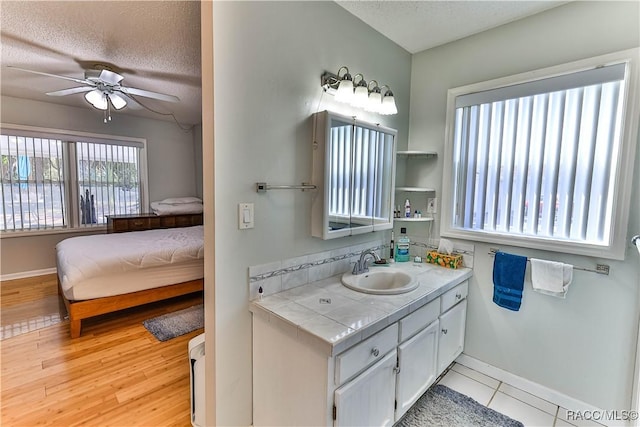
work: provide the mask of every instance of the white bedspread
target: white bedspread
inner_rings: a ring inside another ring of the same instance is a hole
[[[56,245],[58,273],[63,291],[66,297],[71,300],[87,299],[120,294],[196,279],[203,278],[204,226],[188,227],[73,237],[62,241]]]

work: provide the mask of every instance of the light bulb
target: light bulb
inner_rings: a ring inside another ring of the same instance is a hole
[[[95,89],[86,93],[84,96],[87,101],[96,108],[102,110],[107,110],[107,101],[106,96],[101,90]]]
[[[388,91],[383,98],[382,101],[380,113],[384,115],[393,115],[398,113],[394,97],[392,93]]]
[[[368,101],[368,90],[366,85],[359,85],[355,88],[355,92],[351,103],[354,107],[363,108],[367,105]]]
[[[340,102],[350,103],[353,97],[353,83],[349,74],[346,74],[339,84],[335,97],[336,100]]]
[[[111,102],[111,103],[116,110],[119,110],[123,108],[127,105],[127,102],[120,94],[116,93],[109,93],[109,98]]]
[[[379,92],[374,91],[369,94],[368,102],[365,108],[366,112],[367,111],[378,113],[380,112],[381,105],[381,93]]]

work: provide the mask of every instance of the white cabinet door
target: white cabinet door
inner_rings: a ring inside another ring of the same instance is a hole
[[[395,379],[395,369],[397,361],[397,353],[395,349],[374,365],[339,388],[334,393],[335,417],[334,426],[392,426],[394,421]]]
[[[396,414],[396,422],[409,409],[437,378],[437,353],[439,329],[439,321],[436,320],[415,336],[398,347],[398,358],[400,370],[397,375],[396,392],[397,405]]]
[[[440,334],[438,346],[438,373],[443,372],[450,363],[454,361],[456,357],[462,353],[464,345],[464,339],[467,303],[465,299],[440,316]]]

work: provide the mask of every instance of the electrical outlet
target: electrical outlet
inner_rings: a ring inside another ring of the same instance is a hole
[[[427,200],[427,213],[433,214],[437,213],[437,198],[431,198]]]

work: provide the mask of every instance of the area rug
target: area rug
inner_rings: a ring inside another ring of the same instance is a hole
[[[523,427],[522,423],[506,416],[481,404],[469,397],[459,393],[443,385],[436,385],[425,393],[399,421],[394,427],[425,427],[429,426],[448,427],[490,426],[511,427]]]
[[[146,320],[142,323],[145,327],[154,337],[160,341],[166,341],[204,327],[204,314],[203,303],[192,307]]]

